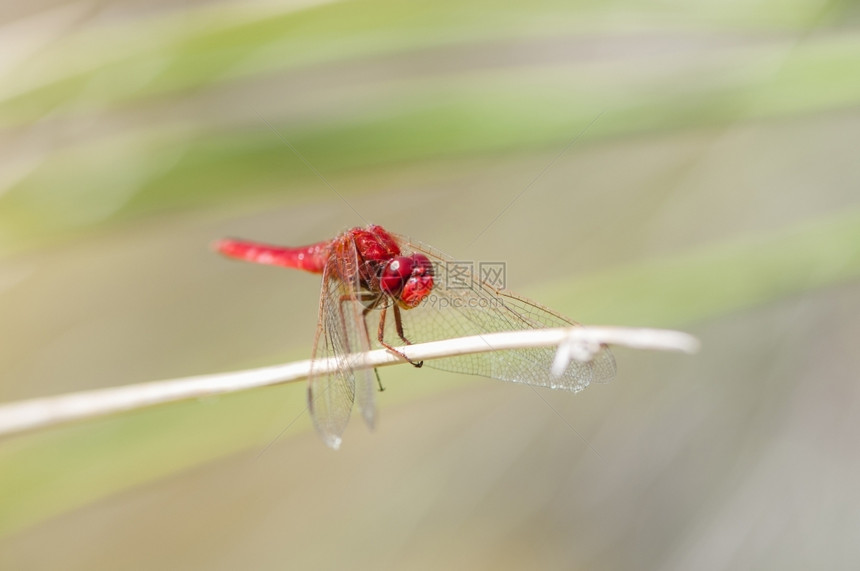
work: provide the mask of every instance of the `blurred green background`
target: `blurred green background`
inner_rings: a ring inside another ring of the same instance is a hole
[[[298,245],[325,239],[350,226],[375,222],[466,259],[506,261],[509,286],[585,323],[684,328],[700,336],[705,349],[696,357],[617,350],[618,379],[576,396],[410,367],[386,368],[379,429],[372,434],[354,420],[340,452],[327,450],[309,426],[302,383],[157,408],[0,440],[0,569],[290,568],[625,569],[857,568],[860,564],[860,383],[860,281],[860,10],[857,3],[796,0],[745,2],[331,2],[61,2],[39,1],[0,7],[0,401],[272,364],[310,356],[320,282],[316,276],[224,261],[209,250],[212,240],[228,235]]]

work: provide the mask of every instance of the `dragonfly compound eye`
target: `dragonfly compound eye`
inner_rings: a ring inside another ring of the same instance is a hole
[[[401,291],[407,280],[411,276],[413,263],[411,257],[397,256],[390,260],[383,268],[380,278],[380,285],[383,291],[391,295],[398,295]]]
[[[422,254],[415,253],[410,257],[411,263],[411,270],[409,278],[406,281],[400,294],[399,300],[402,306],[406,308],[413,308],[420,304],[431,291],[434,283],[433,278],[433,270],[432,265],[427,257]]]
[[[400,305],[406,308],[416,307],[429,293],[433,286],[433,272],[431,262],[422,254],[414,254],[408,257],[404,256],[394,257],[384,268],[380,277],[380,285],[383,291],[396,298]]]

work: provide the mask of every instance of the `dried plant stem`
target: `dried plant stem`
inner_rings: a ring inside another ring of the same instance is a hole
[[[277,366],[145,383],[15,402],[0,405],[0,435],[6,435],[77,420],[88,419],[160,404],[227,393],[300,380],[308,376],[312,362],[307,360]],[[602,344],[644,349],[695,352],[700,345],[696,338],[681,332],[665,330],[613,327],[576,327],[572,328],[530,330],[489,334],[418,344],[399,348],[412,360],[418,361],[499,350],[535,347],[558,346],[559,350],[553,370],[563,370],[569,359],[589,360]],[[350,356],[355,367],[380,367],[404,362],[399,357],[384,349]],[[333,359],[316,364],[316,371],[325,372],[336,366]]]

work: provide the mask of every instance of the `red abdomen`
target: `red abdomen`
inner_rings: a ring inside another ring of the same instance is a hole
[[[294,248],[277,246],[241,240],[223,239],[216,243],[217,251],[229,257],[257,263],[280,266],[308,271],[314,273],[322,273],[327,257],[331,241],[326,241],[302,247]]]

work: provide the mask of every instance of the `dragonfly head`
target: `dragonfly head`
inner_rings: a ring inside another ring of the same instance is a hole
[[[410,256],[396,256],[386,263],[380,275],[380,286],[385,293],[393,297],[402,308],[410,309],[419,305],[433,288],[433,270],[431,262],[424,254],[415,253]]]

